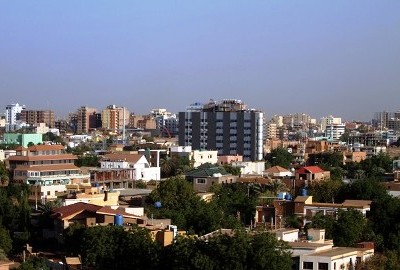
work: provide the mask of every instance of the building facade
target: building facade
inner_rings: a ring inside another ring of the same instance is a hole
[[[101,115],[102,123],[102,128],[108,130],[112,131],[117,132],[123,129],[124,126],[128,125],[130,117],[130,114],[128,110],[124,107],[118,107],[115,105],[108,105],[107,108],[103,110]]]
[[[78,110],[76,114],[76,132],[80,134],[86,134],[88,133],[90,129],[96,128],[101,126],[96,118],[98,117],[97,110],[97,109],[84,106],[83,106],[78,109]]]
[[[28,124],[28,125],[35,126],[39,124],[40,123],[44,123],[50,128],[54,128],[55,126],[55,119],[54,112],[50,110],[23,110],[20,114],[20,120]]]
[[[25,105],[20,105],[17,103],[15,104],[11,104],[6,106],[5,118],[6,122],[6,131],[13,131],[17,129],[18,120],[20,120],[20,115],[23,110],[25,110]]]
[[[212,102],[205,105],[199,110],[190,110],[179,113],[179,146],[191,146],[193,150],[217,150],[219,155],[242,155],[245,161],[255,161],[263,159],[263,113],[255,110],[247,110],[241,100],[224,100],[218,103]]]

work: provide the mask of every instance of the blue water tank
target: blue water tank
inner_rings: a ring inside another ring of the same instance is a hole
[[[301,196],[307,196],[307,189],[303,188],[302,190],[301,188]]]
[[[96,182],[95,185],[95,187],[99,187],[100,185],[100,184]]]
[[[278,199],[282,200],[286,198],[285,197],[286,193],[284,192],[279,192],[278,195]]]
[[[117,226],[123,226],[123,216],[121,215],[115,215],[114,218],[114,225]]]
[[[287,193],[285,196],[285,200],[291,201],[292,199],[292,197],[290,193]]]
[[[162,206],[161,202],[158,201],[154,203],[155,208],[159,208],[158,209],[162,207]]]

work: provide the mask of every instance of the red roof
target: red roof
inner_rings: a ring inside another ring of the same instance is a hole
[[[59,217],[63,219],[75,214],[75,215],[80,213],[84,211],[87,211],[95,213],[102,207],[96,205],[80,202],[74,204],[57,208],[53,210],[53,216],[55,216]]]
[[[326,172],[319,167],[317,166],[306,166],[308,167],[303,167],[297,170],[297,173],[302,174],[313,173],[311,174],[320,173]]]

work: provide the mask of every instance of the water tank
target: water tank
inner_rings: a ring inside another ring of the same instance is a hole
[[[292,199],[292,197],[290,193],[287,193],[285,196],[285,200],[291,201]]]
[[[115,215],[114,218],[114,225],[117,226],[123,226],[123,216],[121,215]]]
[[[278,199],[282,200],[286,198],[285,197],[286,193],[284,192],[279,192],[278,195]]]
[[[307,196],[307,189],[303,188],[302,190],[301,188],[301,196]]]
[[[159,209],[159,208],[163,207],[162,206],[161,202],[158,201],[154,203],[155,208]]]

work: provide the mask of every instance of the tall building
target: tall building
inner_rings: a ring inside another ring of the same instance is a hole
[[[243,102],[239,100],[227,99],[219,102],[211,101],[202,107],[196,106],[197,110],[192,106],[188,107],[188,111],[179,113],[179,146],[191,146],[193,150],[217,150],[219,155],[242,155],[245,161],[255,161],[262,160],[263,156],[263,113],[254,109],[248,110]]]
[[[338,117],[334,117],[331,115],[326,117],[321,118],[321,130],[324,131],[326,130],[328,125],[341,125],[342,123],[342,119]]]
[[[325,135],[328,139],[330,141],[336,141],[340,140],[341,136],[345,133],[345,124],[327,124],[325,130]]]
[[[19,119],[20,121],[20,115],[22,111],[26,109],[25,105],[20,105],[17,103],[15,104],[11,104],[6,106],[5,118],[6,122],[6,131],[13,131],[19,128],[17,126]]]
[[[124,107],[118,107],[115,105],[110,105],[105,109],[103,110],[101,115],[102,121],[102,128],[108,130],[114,131],[118,131],[123,129],[124,125],[127,126],[129,122],[130,116],[130,114],[128,110]]]
[[[20,114],[20,120],[32,126],[36,125],[40,123],[44,123],[50,128],[54,128],[55,126],[55,121],[54,112],[50,110],[23,110]]]
[[[96,128],[99,126],[96,126],[97,109],[84,106],[80,107],[82,108],[79,108],[76,114],[76,132],[80,134],[84,134],[88,133],[90,129]]]

